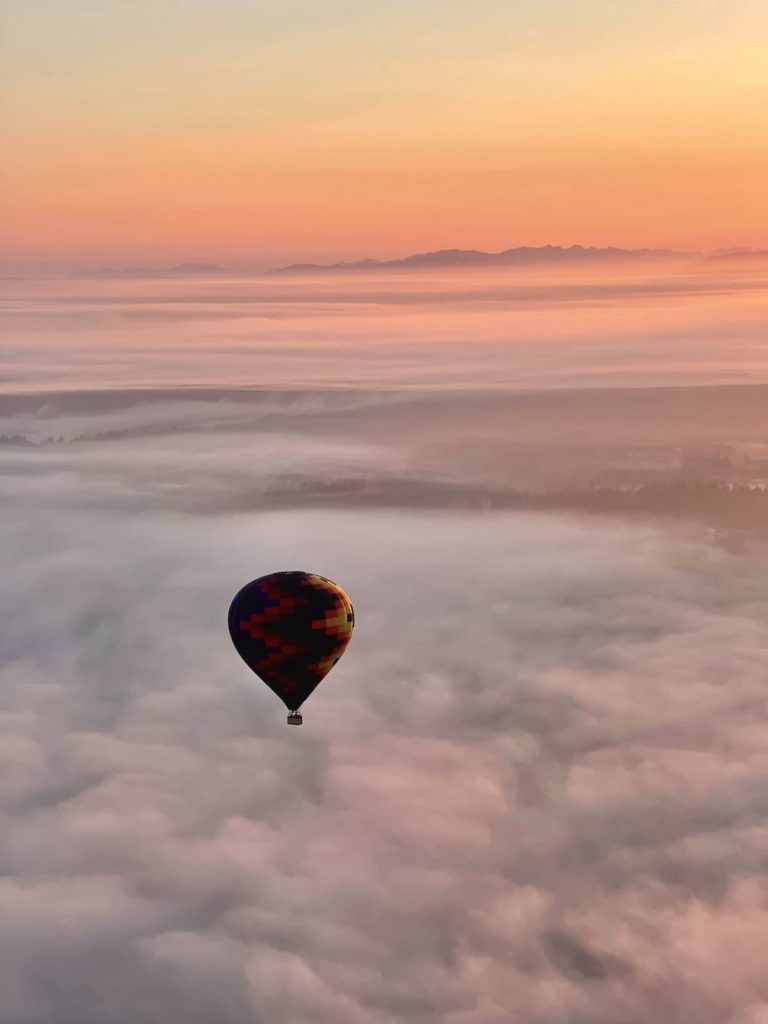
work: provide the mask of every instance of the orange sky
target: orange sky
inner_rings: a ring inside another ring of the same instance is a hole
[[[5,262],[91,263],[199,259],[264,263],[302,258],[397,254],[445,245],[497,249],[519,244],[669,245],[678,247],[765,246],[768,241],[768,7],[763,0],[541,0],[536,4],[514,0],[389,0],[386,4],[333,0],[5,0],[3,14],[2,184]]]

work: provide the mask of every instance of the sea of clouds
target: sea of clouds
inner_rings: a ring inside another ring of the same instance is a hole
[[[738,386],[767,381],[764,274],[694,270],[622,272],[608,268],[596,276],[353,280],[8,281],[0,406],[0,546],[0,1022],[15,1024],[767,1024],[768,1012],[768,551],[758,532],[722,544],[705,520],[505,511],[504,495],[519,489],[582,486],[603,469],[639,480],[718,446],[764,459],[768,438],[766,388]],[[342,583],[354,601],[358,622],[348,652],[305,706],[305,725],[288,729],[283,707],[236,656],[225,625],[230,598],[251,577],[292,567],[318,572]]]
[[[334,477],[376,480],[459,470],[436,456],[434,396],[423,396],[422,420],[402,395],[194,396],[170,398],[93,393],[8,399],[2,428],[36,442],[3,447],[0,696],[0,1020],[5,1024],[510,1024],[646,1024],[690,1020],[702,1024],[765,1024],[768,1013],[768,550],[757,542],[735,552],[716,547],[697,525],[565,515],[398,507],[396,488],[377,502],[323,507],[295,498]],[[306,568],[338,580],[354,599],[358,625],[347,654],[305,706],[305,726],[288,730],[283,707],[237,658],[225,628],[229,600],[248,578],[284,568]],[[460,465],[462,482],[482,492],[470,458]]]

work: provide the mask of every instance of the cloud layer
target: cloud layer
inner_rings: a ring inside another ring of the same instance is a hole
[[[282,387],[429,387],[517,389],[768,382],[764,343],[766,278],[765,267],[722,268],[713,264],[673,270],[664,267],[609,268],[577,273],[561,269],[356,276],[319,280],[221,278],[161,281],[3,281],[8,341],[2,367],[9,391],[94,387],[239,386]]]
[[[652,1024],[764,1024],[768,1019],[768,691],[768,550],[755,533],[721,538],[686,498],[689,521],[499,511],[511,492],[704,480],[759,487],[768,472],[762,280],[704,273],[672,279],[465,281],[307,284],[12,282],[6,395],[0,408],[4,588],[0,588],[0,1014],[2,1024]],[[302,729],[286,729],[283,708],[235,656],[225,626],[229,599],[252,576],[300,567],[337,579],[352,595],[359,623],[347,654],[307,705]],[[746,378],[757,386],[641,388],[644,383],[723,384]]]
[[[692,1019],[702,1024],[761,1024],[768,1016],[768,754],[768,552],[757,544],[738,554],[711,547],[697,530],[554,515],[328,511],[232,512],[226,482],[243,463],[254,481],[273,479],[283,465],[311,480],[344,463],[376,477],[422,458],[425,449],[383,443],[369,409],[361,437],[341,443],[333,414],[305,411],[270,433],[262,419],[236,447],[227,417],[241,414],[224,403],[221,428],[133,437],[144,415],[131,407],[106,410],[122,439],[8,451],[3,462],[9,506],[2,524],[6,585],[2,591],[0,1018],[5,1024],[125,1024],[183,1021],[193,1024],[412,1024],[643,1024]],[[286,729],[281,705],[251,677],[230,647],[224,622],[230,597],[252,575],[297,566],[342,581],[355,602],[359,627],[343,660],[308,703],[303,729]],[[195,513],[178,497],[175,459],[201,499]],[[78,433],[87,418],[79,405],[51,416]]]

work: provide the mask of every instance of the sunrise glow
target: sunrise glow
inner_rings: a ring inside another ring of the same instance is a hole
[[[768,94],[768,7],[760,0],[606,3],[601,0],[544,0],[539,4],[491,0],[478,7],[454,0],[376,3],[292,0],[277,5],[257,0],[143,0],[106,4],[97,0],[10,0],[4,5],[3,192],[6,262],[71,262],[203,258],[269,263],[291,258],[381,255],[452,246],[498,249],[517,244],[665,245],[693,249],[763,245],[768,204],[768,106],[754,99]]]

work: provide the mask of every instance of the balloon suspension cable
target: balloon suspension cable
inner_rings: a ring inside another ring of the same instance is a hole
[[[287,719],[287,724],[292,725],[302,725],[303,719],[301,712],[297,710],[290,710]]]

